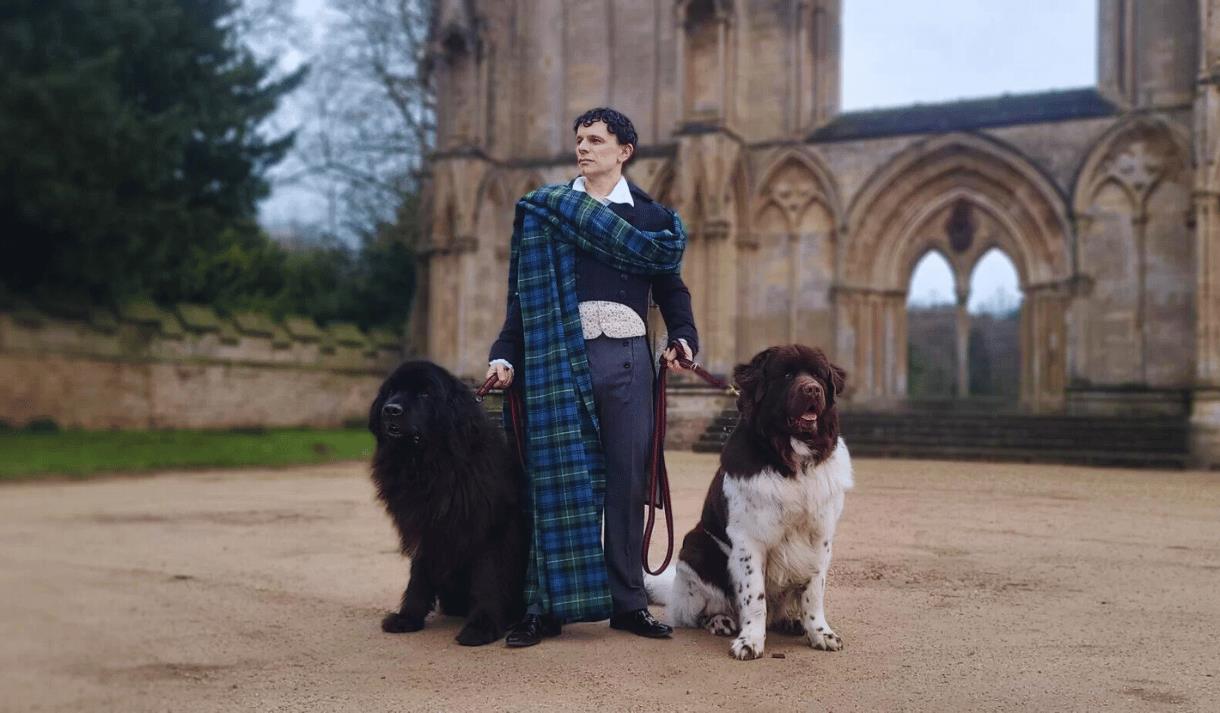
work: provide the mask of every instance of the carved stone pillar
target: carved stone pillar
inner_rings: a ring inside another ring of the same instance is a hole
[[[1195,103],[1194,161],[1195,165],[1195,206],[1194,214],[1197,266],[1196,303],[1196,375],[1190,422],[1191,457],[1194,464],[1201,467],[1220,466],[1220,176],[1216,173],[1220,165],[1220,1],[1204,0],[1200,5],[1202,36],[1199,64],[1199,80]]]
[[[476,266],[475,262],[478,240],[473,236],[461,235],[454,238],[449,248],[455,297],[455,311],[447,318],[453,321],[455,352],[450,363],[456,374],[464,376],[481,376],[486,367],[486,351],[491,344],[484,343],[485,335],[477,335],[472,328],[474,298],[478,291]]]
[[[1036,412],[1053,412],[1063,409],[1066,383],[1066,315],[1070,297],[1070,285],[1048,284],[1028,287],[1025,302],[1021,310],[1020,350],[1022,363],[1021,372],[1021,405],[1027,409]]]
[[[691,235],[684,259],[683,276],[691,292],[693,309],[701,340],[701,360],[714,372],[726,373],[733,366],[736,348],[735,326],[739,305],[737,253],[734,243],[739,219],[734,207],[743,204],[740,176],[742,159],[741,140],[726,131],[679,133],[676,163],[677,167],[673,206],[681,216]]]
[[[437,155],[432,161],[433,187],[425,210],[429,216],[430,235],[426,258],[428,266],[427,293],[427,339],[423,354],[461,376],[467,377],[481,375],[486,367],[479,368],[483,355],[476,361],[472,355],[487,348],[482,339],[471,342],[468,309],[476,292],[473,288],[475,276],[474,252],[477,246],[476,204],[478,188],[491,163],[485,159],[461,155]]]
[[[848,371],[850,400],[876,407],[892,406],[906,398],[907,364],[905,296],[901,293],[863,289],[841,288],[833,294],[838,328],[836,360]]]
[[[731,371],[736,350],[734,327],[739,307],[738,293],[733,288],[737,283],[737,264],[732,237],[733,233],[732,225],[723,220],[707,222],[702,232],[708,280],[702,287],[705,292],[701,301],[706,307],[703,316],[704,324],[699,325],[703,353],[700,360],[714,373],[727,373]]]
[[[967,308],[969,295],[968,290],[959,289],[956,296],[955,347],[957,363],[956,386],[956,393],[958,398],[965,398],[969,396],[969,346],[970,318]]]

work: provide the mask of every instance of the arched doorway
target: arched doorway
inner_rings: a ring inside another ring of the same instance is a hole
[[[999,248],[991,248],[978,261],[972,271],[967,302],[969,329],[966,366],[968,394],[972,399],[983,400],[1001,405],[1018,401],[1020,393],[1021,351],[1020,336],[1020,317],[1022,298],[1017,271],[1011,259]]]
[[[954,333],[959,376],[968,364],[969,287],[972,270],[986,252],[997,247],[1012,260],[1024,301],[1019,322],[1020,404],[1033,411],[1062,409],[1065,383],[1065,317],[1070,279],[1068,220],[1062,198],[1045,176],[1015,151],[987,138],[957,134],[930,139],[903,152],[868,181],[848,210],[848,236],[836,301],[840,355],[856,375],[856,401],[881,406],[905,401],[908,391],[907,289],[917,263],[932,249],[941,253],[954,269],[956,321],[966,323]],[[959,396],[969,394],[968,371],[957,382]]]
[[[941,251],[930,250],[917,262],[910,279],[907,299],[907,396],[912,400],[945,399],[953,397],[957,391],[958,358],[955,347],[957,325],[956,318],[955,281],[951,265]]]
[[[961,259],[953,261],[938,249],[929,250],[914,266],[907,295],[907,399],[912,402],[957,400],[991,408],[1017,403],[1020,393],[1020,374],[1021,340],[1020,317],[1021,294],[1018,274],[1012,262],[1001,249],[993,247],[974,257],[973,267],[965,269],[970,263]]]

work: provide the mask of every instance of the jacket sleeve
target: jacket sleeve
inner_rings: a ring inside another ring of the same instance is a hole
[[[505,319],[498,337],[490,349],[489,362],[498,359],[507,360],[516,371],[524,365],[524,342],[523,325],[517,289],[517,251],[514,243],[511,255],[509,268]],[[513,235],[512,239],[515,244],[521,231],[523,217],[519,208],[514,217]]]
[[[693,354],[698,354],[699,350],[698,336],[693,315],[690,292],[679,274],[656,275],[652,282],[653,299],[660,309],[667,328],[669,340],[685,339]]]
[[[515,370],[523,365],[523,331],[521,313],[516,291],[512,289],[508,298],[505,319],[498,337],[491,347],[489,355],[489,362],[498,359],[506,360]]]

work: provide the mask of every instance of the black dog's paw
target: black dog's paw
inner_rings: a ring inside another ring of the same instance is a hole
[[[455,638],[460,645],[467,646],[480,646],[492,643],[501,638],[501,633],[493,626],[488,623],[472,621],[468,621]]]
[[[382,630],[387,633],[403,633],[421,631],[424,627],[424,621],[423,617],[413,617],[397,612],[391,612],[384,617],[382,621]]]

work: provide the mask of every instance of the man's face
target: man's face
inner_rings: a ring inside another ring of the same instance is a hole
[[[576,132],[576,156],[580,173],[587,178],[600,175],[617,170],[621,171],[623,163],[630,157],[632,150],[630,145],[620,144],[617,137],[609,132],[607,125],[602,121],[597,121],[588,126],[578,126]]]

